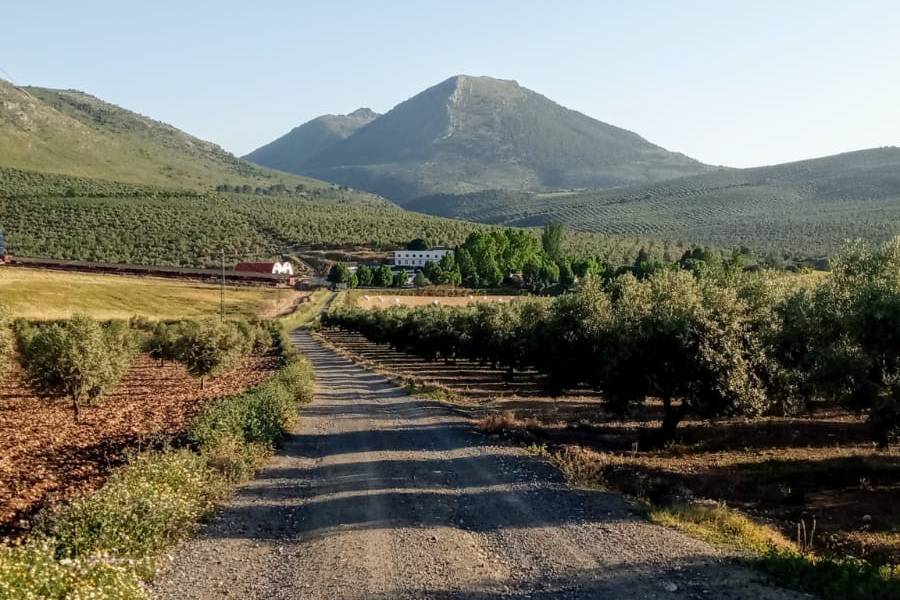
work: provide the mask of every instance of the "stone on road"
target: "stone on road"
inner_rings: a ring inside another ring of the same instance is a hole
[[[569,487],[556,469],[518,448],[500,445],[476,431],[465,417],[435,401],[412,397],[379,376],[323,348],[304,330],[292,334],[297,347],[311,358],[318,378],[315,401],[303,410],[301,422],[280,451],[253,481],[241,487],[198,536],[179,547],[150,590],[159,599],[355,599],[634,598],[787,599],[801,596],[768,586],[757,573],[736,565],[713,547],[642,520],[632,505],[619,495]]]

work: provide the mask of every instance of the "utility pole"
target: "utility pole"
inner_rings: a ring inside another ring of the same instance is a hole
[[[225,254],[224,247],[221,251],[221,288],[220,301],[221,319],[224,323],[225,319]]]

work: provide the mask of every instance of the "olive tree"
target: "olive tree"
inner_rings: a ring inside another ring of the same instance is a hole
[[[20,339],[23,361],[29,381],[38,392],[46,396],[63,396],[71,399],[74,419],[79,420],[81,403],[90,402],[100,397],[121,380],[131,363],[135,350],[134,339],[128,327],[122,324],[103,325],[86,315],[77,315],[68,321],[40,326],[30,330],[28,336]]]
[[[186,322],[177,343],[177,359],[186,366],[188,372],[200,379],[200,388],[204,388],[205,378],[235,366],[252,348],[252,344],[233,322],[224,322],[214,319]]]

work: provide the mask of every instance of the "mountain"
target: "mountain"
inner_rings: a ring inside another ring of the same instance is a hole
[[[434,215],[503,225],[530,226],[556,221],[582,231],[650,236],[727,246],[744,245],[761,250],[809,256],[824,256],[836,250],[846,239],[859,238],[878,241],[900,234],[900,147],[884,147],[759,168],[729,169],[657,183],[603,190],[545,193],[524,193],[495,190],[459,195],[445,194],[420,198],[405,205],[409,209]]]
[[[134,183],[207,190],[221,183],[269,187],[279,183],[292,186],[299,184],[312,188],[328,185],[311,179],[263,168],[238,158],[216,145],[190,135],[172,126],[143,116],[103,101],[84,92],[33,87],[18,87],[0,79],[0,167],[6,167],[81,177],[89,177]]]
[[[378,117],[377,113],[367,108],[361,108],[346,115],[324,115],[300,125],[278,139],[255,150],[243,158],[257,164],[288,172],[299,172],[303,164],[327,148],[349,136]]]
[[[293,163],[291,156],[247,157],[265,166],[279,166],[298,173],[373,191],[402,204],[420,196],[442,192],[461,193],[494,188],[520,190],[584,187],[607,187],[650,182],[707,172],[712,168],[683,155],[667,151],[626,130],[610,125],[559,105],[513,81],[458,75],[426,90],[312,156]]]

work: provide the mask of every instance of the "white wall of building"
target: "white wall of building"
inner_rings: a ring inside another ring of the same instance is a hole
[[[393,265],[396,267],[410,267],[419,268],[424,267],[427,262],[439,262],[444,255],[453,252],[449,249],[431,249],[429,250],[398,250],[394,251]]]

